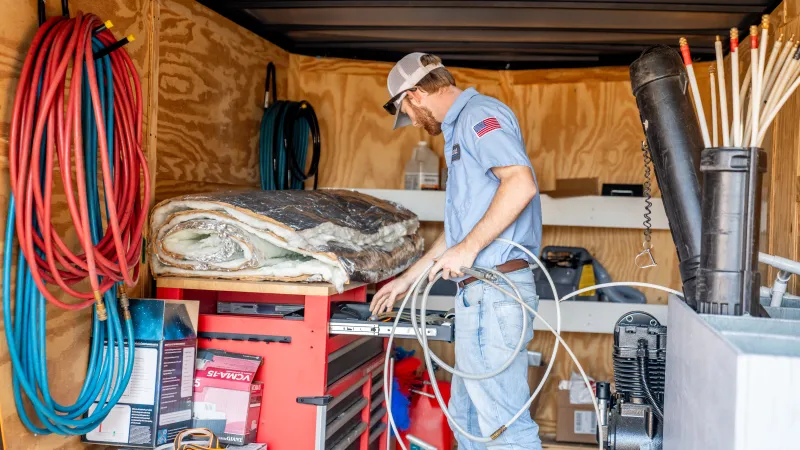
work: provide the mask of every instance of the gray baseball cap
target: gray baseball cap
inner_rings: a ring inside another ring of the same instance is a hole
[[[391,98],[384,106],[385,110],[396,117],[393,129],[397,129],[411,124],[412,122],[408,115],[400,111],[400,106],[408,91],[412,89],[428,74],[432,71],[438,68],[445,67],[441,64],[432,64],[425,66],[422,62],[422,58],[426,53],[415,52],[407,55],[397,62],[390,72],[387,79],[387,86]]]

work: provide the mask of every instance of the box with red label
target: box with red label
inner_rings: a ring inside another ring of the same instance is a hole
[[[208,428],[217,435],[221,443],[241,445],[248,444],[254,441],[257,432],[263,387],[262,383],[252,381],[263,359],[259,356],[239,354],[213,349],[199,349],[197,358],[194,389],[193,418],[193,427]]]

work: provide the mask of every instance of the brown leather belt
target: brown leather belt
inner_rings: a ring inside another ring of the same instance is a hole
[[[521,259],[515,259],[502,264],[495,267],[495,270],[499,272],[504,274],[530,267],[529,262]],[[472,283],[478,281],[478,279],[474,277],[469,277],[457,283],[459,288],[463,288]]]

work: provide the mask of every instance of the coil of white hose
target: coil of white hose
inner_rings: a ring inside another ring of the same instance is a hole
[[[601,423],[599,406],[589,380],[576,356],[560,335],[561,320],[560,309],[560,302],[594,289],[617,286],[633,286],[654,288],[682,296],[678,291],[654,284],[635,282],[617,282],[600,284],[573,292],[559,299],[555,286],[549,273],[538,257],[519,244],[501,238],[496,240],[511,245],[522,250],[535,261],[545,275],[556,300],[557,325],[555,329],[535,310],[526,304],[515,285],[506,275],[492,269],[463,269],[464,273],[476,277],[520,303],[523,316],[523,323],[519,341],[515,350],[506,362],[496,369],[484,374],[474,374],[462,372],[448,365],[430,350],[427,340],[425,319],[428,296],[433,283],[427,283],[419,310],[422,320],[417,324],[417,298],[426,278],[428,277],[433,264],[429,265],[415,281],[404,298],[394,321],[387,345],[388,351],[385,359],[384,376],[384,395],[389,399],[391,383],[388,379],[388,365],[396,328],[409,299],[413,299],[411,308],[412,326],[418,341],[422,347],[426,365],[435,397],[445,415],[456,430],[462,435],[475,442],[486,443],[498,438],[505,430],[527,411],[548,378],[556,357],[559,344],[563,345],[581,374],[590,393],[597,418],[597,424]],[[475,436],[465,431],[451,416],[439,390],[433,369],[432,359],[444,369],[452,374],[475,380],[487,379],[497,375],[509,367],[518,355],[524,342],[524,338],[528,320],[525,316],[526,309],[542,322],[556,338],[552,356],[542,379],[530,398],[514,416],[497,430],[489,436]],[[389,405],[387,409],[388,420],[395,436],[400,436]],[[495,283],[498,277],[502,279],[513,289],[514,295]],[[408,450],[401,438],[397,440],[403,450]],[[435,277],[434,282],[442,277],[440,272]],[[603,445],[600,441],[598,447],[602,450]]]

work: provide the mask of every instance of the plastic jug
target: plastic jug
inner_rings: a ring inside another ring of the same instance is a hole
[[[439,157],[433,152],[425,141],[420,141],[414,149],[411,158],[408,162],[405,169],[405,190],[439,190]]]

